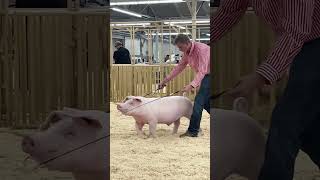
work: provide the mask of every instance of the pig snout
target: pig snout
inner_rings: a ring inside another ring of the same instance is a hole
[[[121,103],[116,103],[118,111],[119,109],[120,111],[123,107],[123,104]]]
[[[34,152],[35,148],[35,144],[34,140],[30,137],[29,136],[25,136],[22,141],[22,148],[24,152],[30,154]]]

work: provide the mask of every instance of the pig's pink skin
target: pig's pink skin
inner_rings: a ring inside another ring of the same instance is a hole
[[[142,128],[145,124],[149,124],[149,130],[151,136],[156,137],[156,126],[159,122],[159,124],[165,124],[170,125],[174,122],[173,134],[177,133],[178,128],[180,124],[180,118],[183,117],[190,119],[192,112],[192,108],[193,106],[191,101],[186,97],[180,96],[176,96],[166,97],[156,100],[159,98],[146,98],[138,96],[128,96],[124,102],[116,104],[119,111],[126,115],[131,116],[135,119],[136,123],[136,129],[139,136],[143,136]],[[142,106],[142,104],[146,104]]]
[[[242,105],[247,106],[243,98],[241,99],[237,98],[234,102],[234,110],[211,109],[211,119],[213,130],[212,148],[214,147],[212,152],[213,156],[213,169],[212,179],[217,180],[223,180],[233,174],[238,174],[251,180],[257,180],[264,158],[266,138],[263,130],[257,122],[246,114],[248,108],[240,106]]]
[[[84,111],[68,108],[64,108],[63,111],[52,112],[49,116],[47,120],[40,129],[40,131],[30,136],[34,143],[34,148],[30,149],[23,146],[23,150],[31,156],[33,160],[39,163],[47,160],[51,158],[95,140],[96,139],[109,134],[109,114],[101,111],[94,111],[92,110]],[[108,164],[109,160],[108,156],[109,152],[107,139],[106,139],[90,145],[54,160],[44,166],[50,170],[56,170],[66,172],[72,172],[76,180],[89,180],[93,179],[102,180],[107,179],[109,176]],[[86,121],[80,118],[85,118],[88,120]]]

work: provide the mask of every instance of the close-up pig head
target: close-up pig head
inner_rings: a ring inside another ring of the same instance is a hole
[[[117,103],[117,108],[122,114],[130,116],[139,114],[141,110],[142,112],[143,110],[142,104],[143,105],[144,98],[139,96],[127,96],[121,103]]]
[[[22,141],[22,150],[38,163],[40,163],[91,142],[109,133],[109,129],[107,126],[108,114],[101,111],[89,110],[85,111],[69,108],[65,108],[61,111],[54,111],[49,114],[45,122],[40,126],[40,131],[30,136],[26,136]],[[107,166],[107,138],[100,141],[89,145],[65,155],[47,163],[45,167],[51,170],[57,170],[66,172],[99,171],[104,170]]]

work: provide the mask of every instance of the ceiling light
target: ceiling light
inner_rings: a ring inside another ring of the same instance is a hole
[[[163,23],[166,24],[172,24],[170,25],[179,24],[192,24],[192,21],[190,20],[187,20],[183,21],[168,21]],[[210,23],[210,20],[197,20],[196,23],[199,24],[206,23]]]
[[[186,29],[186,27],[181,26],[177,25],[175,26],[181,29]]]
[[[139,18],[143,17],[143,15],[136,13],[121,9],[117,8],[111,8],[112,10],[125,14],[132,16],[139,17]]]
[[[185,34],[187,35],[191,33],[158,33],[159,36],[172,35]],[[153,36],[157,35],[157,34],[157,33],[152,33],[151,35]],[[148,33],[147,35],[149,35]]]
[[[118,24],[111,24],[111,26],[148,26],[152,24],[150,23],[125,23],[121,24],[122,23]]]
[[[118,2],[110,2],[110,5],[113,6],[129,5],[134,5],[149,4],[156,4],[171,3],[181,3],[186,1],[182,0],[153,0],[155,1],[148,0],[150,1],[134,1]]]

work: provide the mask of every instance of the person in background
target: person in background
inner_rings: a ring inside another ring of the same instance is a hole
[[[166,55],[165,60],[164,58],[164,62],[169,62],[170,59],[170,55]]]
[[[200,88],[195,98],[195,101],[193,109],[193,113],[191,117],[189,126],[188,130],[183,134],[179,137],[197,137],[200,130],[200,124],[202,116],[203,108],[210,114],[210,47],[206,44],[201,43],[197,42],[192,42],[187,35],[179,34],[175,40],[175,45],[184,53],[182,58],[180,62],[171,72],[159,85],[160,89],[164,88],[167,83],[173,79],[187,67],[188,63],[196,73],[194,80],[188,85],[184,87],[183,92],[190,92],[196,88],[201,87]]]
[[[320,128],[320,63],[320,0],[223,0],[214,16],[211,17],[211,47],[236,25],[246,12],[247,8],[251,5],[257,15],[271,26],[276,38],[275,42],[272,49],[264,62],[258,66],[254,72],[240,79],[236,87],[229,92],[229,95],[236,97],[245,97],[253,93],[257,88],[261,88],[265,85],[272,85],[282,78],[288,68],[290,68],[289,78],[284,93],[273,110],[266,148],[265,161],[260,173],[259,180],[292,180],[294,175],[296,157],[300,149],[307,153],[314,163],[320,168],[320,144],[319,146]]]
[[[117,50],[115,51],[113,56],[115,64],[131,64],[131,62],[130,53],[128,49],[124,48],[122,42],[118,41],[116,42],[115,43],[115,47]]]

